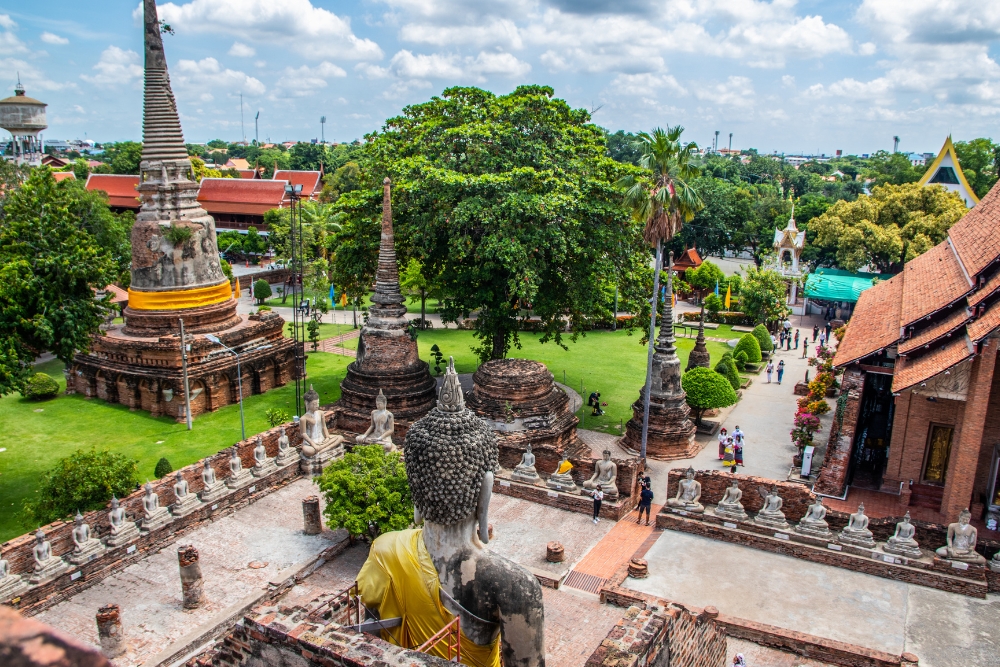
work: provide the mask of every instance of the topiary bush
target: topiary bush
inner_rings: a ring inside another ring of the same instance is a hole
[[[752,333],[757,341],[762,352],[768,352],[772,351],[774,347],[771,338],[770,334],[766,327],[762,324],[758,324],[753,330]]]
[[[735,404],[737,400],[735,391],[726,377],[712,370],[701,367],[696,367],[684,373],[681,379],[682,387],[687,394],[686,398],[688,405],[696,412],[696,424],[700,425],[702,415],[705,410],[725,407]]]
[[[265,300],[272,296],[272,291],[268,282],[263,279],[259,279],[253,283],[253,297],[256,299],[258,304],[263,304]]]
[[[746,351],[740,351],[733,357],[734,363],[739,371],[744,371],[746,365],[748,361]]]
[[[154,474],[156,478],[161,478],[173,472],[172,466],[168,459],[161,457],[156,464],[154,470]]]
[[[717,364],[714,370],[726,378],[730,383],[734,390],[738,390],[741,384],[741,380],[733,357],[727,353]]]
[[[746,356],[746,361],[750,363],[760,363],[762,360],[761,347],[754,335],[747,333],[741,337],[734,350],[734,358],[738,356],[740,352],[744,352]]]
[[[80,449],[67,457],[59,460],[53,468],[44,473],[38,489],[32,497],[25,501],[23,505],[25,524],[32,527],[45,524],[71,515],[77,511],[84,512],[100,508],[115,495],[123,498],[134,490],[139,481],[137,461],[119,453]]]
[[[46,373],[38,372],[31,376],[28,380],[22,395],[29,400],[42,400],[54,398],[58,393],[59,389],[59,385],[57,381]]]

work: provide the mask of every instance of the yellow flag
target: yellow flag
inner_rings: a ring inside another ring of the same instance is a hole
[[[730,309],[731,299],[731,287],[727,284],[727,290],[725,298],[725,307],[727,311]]]
[[[676,308],[676,293],[672,293],[672,307]]]
[[[343,294],[342,295],[340,301],[340,305],[344,307],[346,307],[348,301],[347,300],[346,291],[341,293]]]

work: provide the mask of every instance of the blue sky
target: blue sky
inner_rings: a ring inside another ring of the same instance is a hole
[[[524,82],[547,84],[574,106],[595,109],[594,121],[610,129],[637,130],[680,123],[691,140],[708,144],[717,129],[723,146],[732,131],[734,147],[783,152],[864,153],[891,147],[893,134],[901,136],[901,151],[937,151],[949,132],[957,139],[994,135],[1000,115],[1000,2],[983,0],[516,0],[363,0],[351,3],[320,0],[191,0],[160,4],[160,16],[173,25],[176,35],[164,37],[170,72],[187,140],[241,139],[239,93],[243,93],[246,138],[253,139],[255,113],[260,112],[260,140],[306,140],[320,136],[319,116],[326,115],[326,138],[341,141],[360,137],[409,104],[423,101],[452,85],[477,85],[501,94]],[[48,103],[49,138],[140,139],[142,43],[137,1],[43,0],[32,3],[0,0],[0,93],[10,94],[18,71],[29,94]]]

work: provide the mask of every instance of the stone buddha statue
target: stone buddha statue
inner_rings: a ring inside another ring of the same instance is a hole
[[[255,464],[252,470],[253,477],[264,477],[277,469],[275,461],[267,456],[266,448],[262,437],[258,436],[256,446],[253,453]]]
[[[535,456],[532,452],[531,444],[527,442],[526,450],[522,455],[521,461],[512,471],[511,476],[513,480],[529,484],[538,484],[542,481],[535,467]]]
[[[604,493],[606,499],[616,499],[619,494],[616,484],[617,474],[617,465],[611,459],[611,454],[610,450],[604,450],[602,460],[597,461],[595,465],[594,472],[591,478],[583,483],[584,490],[592,490],[601,489]]]
[[[868,529],[869,519],[864,513],[864,504],[860,504],[856,513],[850,515],[848,523],[838,536],[838,542],[867,549],[871,549],[876,547],[872,532]]]
[[[568,454],[564,454],[559,463],[556,470],[550,474],[545,484],[550,488],[567,493],[578,494],[579,490],[571,474],[570,475],[573,465],[568,459]]]
[[[195,494],[190,493],[189,485],[180,471],[177,471],[175,475],[175,483],[173,487],[175,498],[175,503],[171,506],[170,511],[174,517],[180,517],[185,516],[201,506],[201,502]]]
[[[815,502],[809,506],[806,513],[795,527],[795,532],[806,535],[819,538],[828,539],[834,537],[825,518],[828,509],[823,505],[821,497],[817,496]]]
[[[971,523],[971,513],[967,508],[960,513],[958,522],[949,524],[947,534],[947,544],[937,549],[936,553],[939,557],[954,561],[984,565],[986,564],[986,559],[976,551],[978,536],[978,531]]]
[[[743,493],[737,481],[733,480],[716,507],[714,511],[716,515],[721,517],[743,521],[747,520],[748,516],[741,502]]]
[[[109,522],[111,527],[109,536],[107,537],[106,542],[109,547],[118,547],[133,541],[139,537],[139,531],[134,521],[128,520],[125,510],[120,506],[120,502],[114,495],[111,502],[111,509],[108,515]]]
[[[28,584],[21,576],[10,573],[9,568],[9,564],[6,559],[0,558],[0,602],[5,602],[18,595],[28,588]]]
[[[60,558],[53,557],[50,543],[46,538],[45,534],[40,528],[35,536],[35,543],[33,549],[33,555],[34,563],[33,572],[29,580],[31,584],[37,584],[63,573],[68,567],[67,563]]]
[[[499,666],[502,655],[503,664],[520,667],[542,667],[545,663],[543,590],[529,570],[489,550],[489,514],[494,474],[499,467],[496,435],[490,425],[462,405],[457,375],[450,364],[436,407],[410,427],[405,439],[405,466],[415,509],[415,522],[423,528],[384,533],[373,541],[367,561],[356,578],[364,606],[381,618],[401,617],[402,627],[382,631],[382,639],[395,643],[394,637],[406,637],[411,645],[419,645],[458,616],[462,625],[462,658],[471,664]],[[430,650],[434,656],[445,657],[440,648]],[[433,564],[433,570],[420,567],[421,563]]]
[[[231,447],[231,456],[229,460],[230,475],[226,481],[226,486],[230,489],[237,489],[251,482],[253,477],[250,471],[243,468],[241,459],[239,455],[237,446]]]
[[[679,481],[677,492],[674,498],[667,499],[667,505],[673,508],[694,513],[700,513],[704,512],[704,506],[700,503],[700,499],[702,492],[702,486],[695,478],[695,472],[692,466],[685,473],[685,477]]]
[[[889,538],[881,549],[887,553],[905,556],[909,558],[920,558],[922,553],[917,542],[914,538],[915,532],[915,527],[910,523],[911,519],[909,511],[907,512],[901,521],[897,523],[894,535]]]
[[[104,545],[97,538],[92,536],[89,525],[84,522],[84,518],[78,510],[75,519],[75,524],[72,534],[72,539],[75,547],[68,557],[68,560],[75,565],[80,565],[89,561],[96,557],[105,551]]]
[[[299,421],[302,438],[301,455],[303,459],[303,471],[318,474],[322,472],[322,464],[342,454],[344,438],[339,435],[331,435],[327,426],[325,412],[319,408],[319,395],[310,384],[310,388],[304,396],[306,411]]]
[[[772,487],[770,491],[766,491],[762,488],[758,490],[764,498],[764,503],[762,508],[754,518],[754,523],[781,530],[788,530],[790,527],[781,509],[783,505],[783,501],[778,494],[776,487]]]
[[[293,462],[298,459],[299,455],[298,451],[294,448],[290,446],[290,442],[284,426],[280,427],[280,435],[278,441],[278,454],[275,460],[275,464],[279,467],[283,467]]]
[[[144,514],[141,524],[142,530],[148,532],[159,528],[171,522],[172,517],[169,511],[165,508],[160,506],[158,496],[154,491],[151,483],[147,481],[144,487],[145,491],[142,501],[144,510]]]
[[[376,400],[376,409],[371,414],[371,424],[365,433],[356,437],[357,444],[381,444],[386,452],[398,450],[392,441],[394,426],[393,414],[386,409],[387,400],[380,388]]]
[[[218,480],[210,459],[207,458],[203,460],[203,469],[201,474],[203,485],[203,490],[198,494],[202,501],[207,503],[217,500],[226,494],[229,491],[224,483]]]

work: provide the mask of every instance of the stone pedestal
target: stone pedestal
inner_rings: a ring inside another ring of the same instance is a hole
[[[794,527],[795,532],[799,534],[826,540],[831,540],[835,537],[826,524],[810,524],[801,522]]]
[[[562,544],[556,541],[552,541],[547,544],[546,549],[546,561],[556,563],[564,561],[565,557],[564,548]]]
[[[713,513],[717,516],[724,519],[738,521],[747,521],[749,517],[742,505],[719,505],[714,508]]]
[[[64,573],[70,566],[61,558],[52,556],[41,564],[36,563],[35,568],[29,579],[29,584],[36,585],[45,582]]]
[[[783,515],[767,515],[757,514],[752,521],[756,524],[780,531],[787,531],[791,530],[791,526],[787,522]]]
[[[580,490],[570,475],[561,476],[554,473],[546,480],[546,486],[561,492],[572,494],[579,494]]]
[[[139,538],[140,532],[134,521],[126,519],[116,533],[113,526],[111,532],[105,541],[108,547],[113,548],[123,546]]]
[[[199,562],[199,554],[196,548],[190,545],[183,545],[178,547],[178,557],[183,600],[182,604],[185,609],[193,609],[199,607],[203,600],[203,590],[202,575]]]
[[[327,448],[319,452],[314,456],[308,457],[303,454],[299,456],[300,464],[300,470],[305,474],[315,476],[322,474],[323,469],[329,461],[342,457],[344,452],[342,443],[340,446]]]
[[[141,522],[141,531],[146,532],[156,530],[172,522],[173,518],[167,508],[162,507],[158,507],[151,512],[147,512],[144,516]]]
[[[869,531],[848,531],[846,528],[837,535],[837,541],[840,543],[867,549],[874,549],[877,545],[873,538],[873,534]]]
[[[264,477],[278,469],[274,458],[265,458],[263,462],[256,465],[252,468],[252,475],[256,478]]]
[[[25,579],[18,575],[13,574],[10,574],[0,579],[0,603],[5,602],[17,596],[29,588],[29,584]]]
[[[300,454],[297,448],[290,446],[280,451],[274,461],[277,467],[284,467],[300,460]]]
[[[120,607],[115,604],[109,604],[100,608],[96,615],[96,620],[101,651],[107,658],[112,659],[126,653],[126,647],[123,630],[120,618]]]
[[[204,488],[198,495],[203,503],[208,503],[216,501],[226,495],[229,491],[229,490],[224,482],[217,480],[212,486]]]
[[[250,470],[242,467],[238,472],[229,476],[224,484],[228,489],[233,490],[239,489],[253,481],[254,478]]]
[[[919,547],[913,547],[906,545],[892,543],[888,541],[882,544],[881,549],[886,553],[902,556],[913,559],[918,559],[922,557],[923,553]],[[1000,567],[1000,561],[996,564]],[[994,569],[994,571],[1000,571],[1000,569]]]
[[[304,533],[308,535],[317,535],[321,533],[323,528],[319,496],[312,495],[303,499],[302,504],[304,524]]]
[[[82,545],[75,547],[73,551],[66,557],[69,562],[78,566],[90,561],[99,556],[105,551],[105,547],[99,539],[92,537]]]
[[[189,493],[183,497],[178,499],[171,505],[170,510],[173,517],[178,518],[185,516],[200,508],[202,504],[197,495]]]
[[[537,473],[537,471],[524,468],[515,468],[510,475],[512,480],[531,485],[544,485],[544,481]]]

